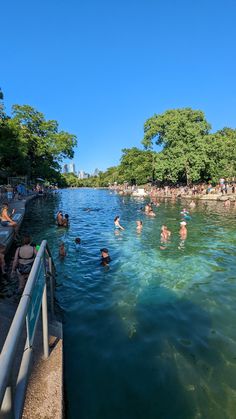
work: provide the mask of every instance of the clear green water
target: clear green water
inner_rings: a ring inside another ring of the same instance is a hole
[[[48,239],[54,255],[58,271],[57,299],[64,312],[64,346],[67,419],[190,419],[194,418],[219,419],[236,418],[236,325],[235,223],[236,209],[225,210],[221,203],[199,204],[192,214],[192,219],[188,224],[188,237],[185,243],[180,243],[178,234],[181,204],[163,200],[154,219],[149,219],[138,210],[144,204],[134,199],[123,198],[105,190],[63,190],[57,196],[44,200],[37,200],[30,206],[23,228],[30,229],[35,240]],[[71,221],[69,230],[59,229],[55,226],[54,217],[58,208],[69,213]],[[166,250],[160,250],[160,227],[165,222],[172,232],[172,240]],[[112,262],[109,269],[100,266],[100,247],[109,247]],[[115,215],[119,215],[126,230],[118,235],[114,235],[113,220]],[[62,239],[66,242],[68,255],[63,262],[58,259],[58,245]],[[141,235],[136,233],[135,219],[143,219],[144,225]],[[73,241],[77,235],[82,238],[81,251],[76,252]],[[91,213],[83,210],[88,207],[92,208]]]

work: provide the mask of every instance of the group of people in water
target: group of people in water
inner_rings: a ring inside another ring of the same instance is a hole
[[[179,248],[183,248],[183,244],[187,237],[188,232],[187,229],[187,224],[186,220],[191,220],[191,217],[188,210],[185,208],[180,213],[181,217],[179,233],[181,244]],[[160,250],[165,250],[166,249],[171,237],[171,232],[166,225],[162,225],[160,235]],[[64,217],[62,211],[58,211],[56,218],[56,223],[58,227],[68,227],[69,223],[68,222],[69,217],[66,213]],[[100,250],[101,254],[101,264],[104,266],[108,266],[111,260],[108,248],[103,248]],[[140,209],[146,216],[153,217],[157,217],[153,209],[153,202],[149,203],[146,203],[144,207]],[[124,231],[125,229],[120,222],[120,217],[117,215],[114,219],[114,230],[115,234],[120,234],[120,231]],[[63,259],[67,254],[64,242],[61,242],[59,248],[59,256]],[[136,222],[136,229],[137,233],[141,233],[143,228],[143,221],[139,219]],[[77,251],[81,245],[81,240],[78,236],[75,240],[75,247]],[[193,209],[196,205],[194,201],[191,201],[189,207]],[[155,201],[155,206],[159,208],[159,203]]]

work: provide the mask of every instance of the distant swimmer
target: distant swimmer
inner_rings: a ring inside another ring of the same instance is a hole
[[[108,266],[111,260],[110,255],[109,257],[109,252],[107,248],[102,248],[101,250],[100,248],[101,256],[101,265],[104,266]]]
[[[171,232],[169,231],[167,226],[166,225],[162,225],[161,230],[161,244],[160,248],[161,250],[165,250],[166,248],[167,243],[170,238],[171,234]]]
[[[59,254],[60,258],[64,258],[66,255],[66,251],[64,242],[62,242],[59,247]]]
[[[148,215],[151,210],[152,212],[152,207],[150,203],[147,203],[144,208],[145,215],[146,213]]]
[[[143,226],[143,222],[141,220],[137,220],[136,223],[136,229],[139,234],[142,230]]]
[[[119,221],[120,219],[119,215],[118,217],[117,215],[114,219],[115,230],[125,230],[124,227],[121,226]]]
[[[185,240],[187,237],[187,230],[186,225],[188,224],[184,221],[181,221],[180,224],[180,228],[179,233],[181,240]]]
[[[63,225],[64,227],[68,227],[69,225],[69,215],[67,214],[65,214],[63,221]]]
[[[189,205],[190,207],[191,208],[195,208],[196,207],[196,203],[192,200]]]
[[[63,226],[63,215],[62,211],[58,211],[56,218],[56,222],[58,226],[59,227]]]
[[[171,232],[169,231],[167,226],[166,225],[162,225],[161,230],[161,240],[165,242],[170,238],[171,234]]]
[[[78,236],[75,240],[75,246],[76,250],[79,250],[81,245],[81,240]]]
[[[229,208],[230,206],[230,202],[229,197],[224,203],[224,207]]]

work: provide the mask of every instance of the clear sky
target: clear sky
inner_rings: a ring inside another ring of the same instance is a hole
[[[204,111],[214,130],[227,126],[236,127],[236,4],[235,0],[71,0],[14,0],[1,3],[1,40],[0,84],[5,96],[5,105],[8,113],[13,103],[32,105],[45,114],[46,118],[59,120],[60,128],[78,135],[78,145],[74,160],[77,168],[91,172],[97,167],[102,170],[119,162],[122,147],[140,146],[143,134],[143,124],[148,117],[172,108],[190,106]]]

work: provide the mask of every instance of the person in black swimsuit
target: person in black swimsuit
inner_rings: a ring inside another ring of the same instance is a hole
[[[27,234],[25,234],[23,238],[22,246],[18,247],[16,251],[13,263],[12,269],[12,273],[13,275],[16,270],[19,280],[19,291],[23,290],[31,270],[35,257],[37,253],[35,247],[31,245],[31,237]]]

